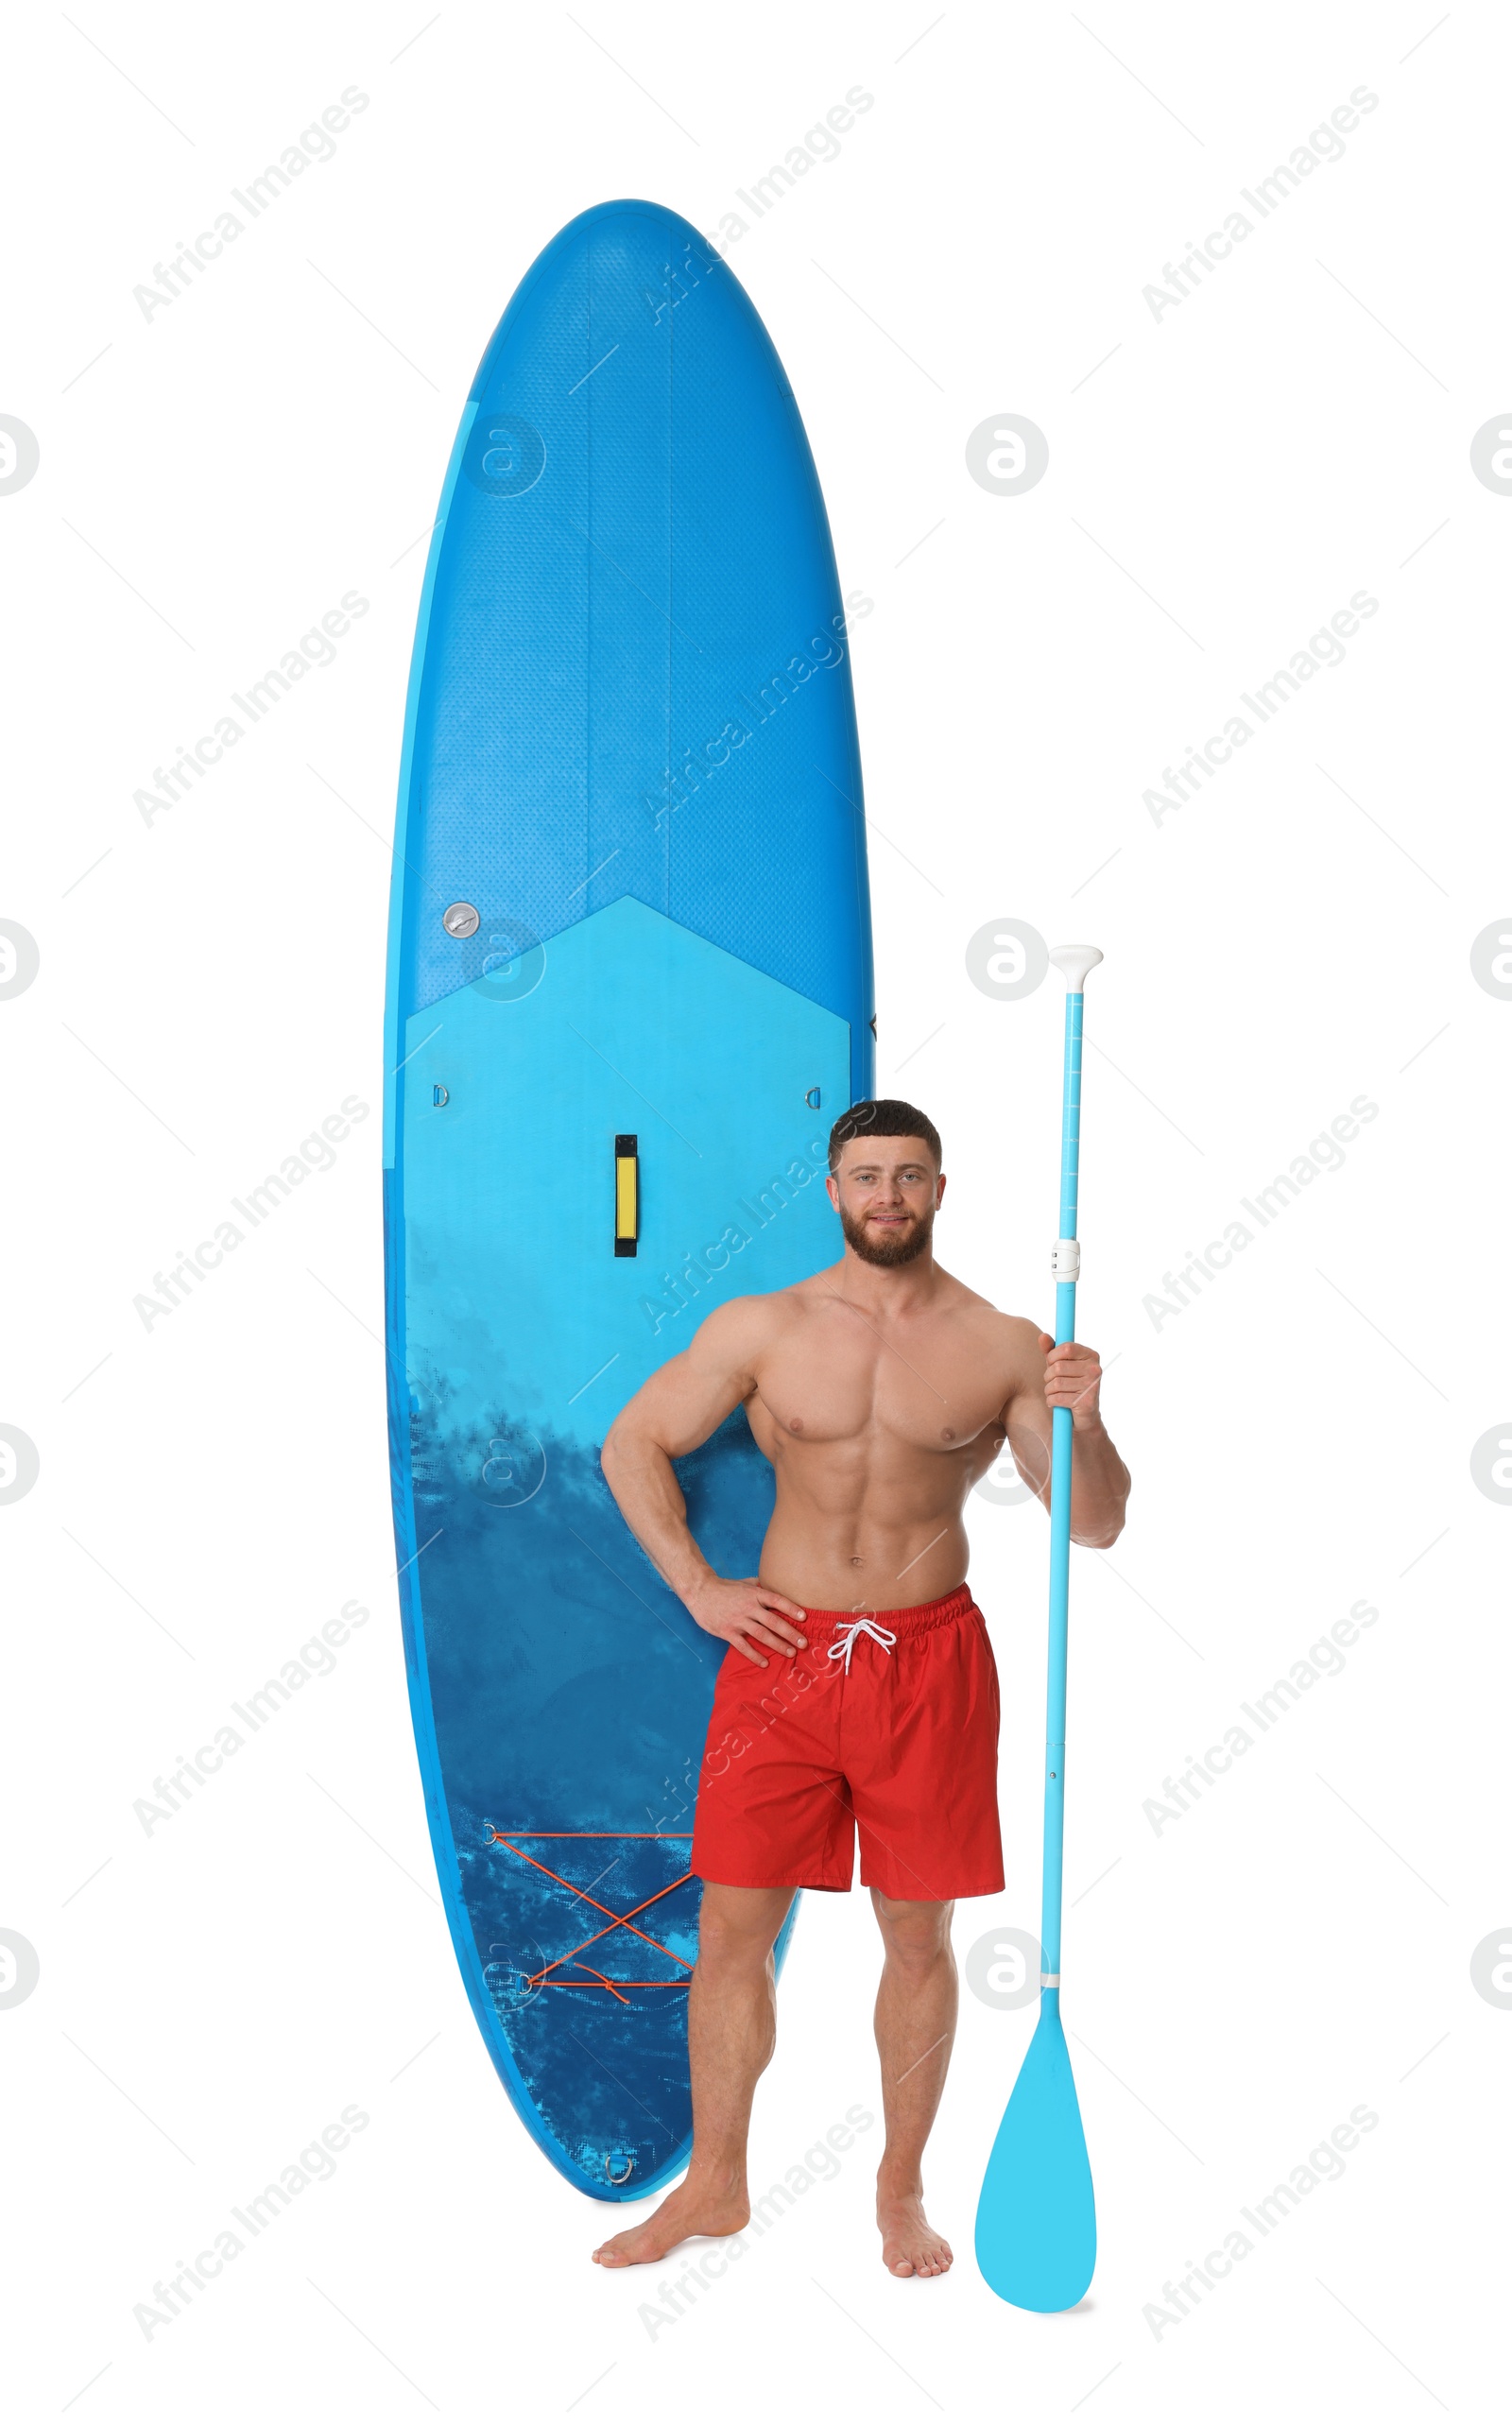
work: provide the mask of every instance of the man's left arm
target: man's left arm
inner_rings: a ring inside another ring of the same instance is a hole
[[[1073,1540],[1083,1546],[1109,1548],[1122,1532],[1131,1478],[1103,1422],[1100,1411],[1101,1363],[1095,1350],[1077,1342],[1056,1344],[1048,1333],[1035,1333],[1022,1383],[1005,1403],[1001,1419],[1019,1469],[1049,1508],[1053,1408],[1062,1405],[1071,1411],[1073,1425],[1071,1526]]]

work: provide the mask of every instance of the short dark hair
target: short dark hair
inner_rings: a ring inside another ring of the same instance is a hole
[[[942,1167],[942,1148],[938,1132],[932,1121],[915,1106],[900,1099],[885,1098],[860,1102],[842,1114],[832,1127],[829,1146],[829,1170],[837,1169],[843,1145],[861,1137],[917,1137],[927,1144],[938,1168]]]

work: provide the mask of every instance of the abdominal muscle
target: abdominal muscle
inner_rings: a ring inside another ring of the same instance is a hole
[[[948,1454],[911,1447],[896,1439],[800,1442],[784,1437],[768,1416],[748,1407],[753,1434],[777,1471],[777,1501],[760,1559],[760,1580],[807,1609],[848,1610],[913,1608],[942,1598],[963,1583],[970,1549],[961,1512],[970,1485],[991,1461],[991,1447],[973,1440]]]

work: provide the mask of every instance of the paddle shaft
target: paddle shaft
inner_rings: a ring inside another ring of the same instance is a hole
[[[1043,1975],[1056,1985],[1042,1987],[1042,1999],[1058,2014],[1062,1895],[1073,1416],[1069,1407],[1053,1408],[1051,1540],[1041,1935]],[[1076,1238],[1083,1012],[1084,994],[1068,989],[1065,1005],[1059,1238],[1061,1253]],[[1055,1335],[1057,1346],[1074,1338],[1076,1289],[1074,1256],[1070,1278],[1057,1271]]]

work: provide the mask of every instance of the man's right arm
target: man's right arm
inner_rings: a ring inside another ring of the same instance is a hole
[[[762,1648],[789,1656],[805,1646],[802,1609],[753,1579],[719,1578],[700,1551],[687,1524],[686,1504],[671,1461],[698,1448],[756,1388],[754,1365],[771,1317],[769,1301],[748,1297],[728,1302],[711,1313],[686,1349],[653,1374],[621,1412],[609,1432],[600,1456],[603,1471],[624,1517],[652,1562],[701,1627],[733,1645],[757,1666],[767,1665]]]

